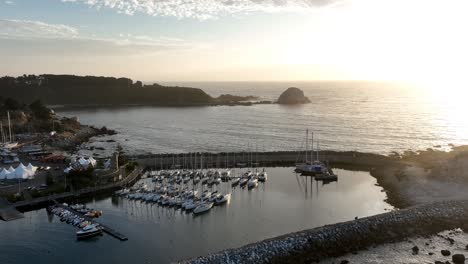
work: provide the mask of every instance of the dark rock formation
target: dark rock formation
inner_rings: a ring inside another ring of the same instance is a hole
[[[444,256],[450,256],[451,254],[452,253],[448,250],[441,250],[441,254]]]
[[[454,254],[452,257],[452,259],[453,263],[458,264],[464,264],[465,262],[465,256],[462,254]]]
[[[292,87],[289,88],[283,92],[278,99],[278,103],[281,104],[303,104],[310,103],[310,100],[306,97],[305,96],[303,91],[298,88]]]

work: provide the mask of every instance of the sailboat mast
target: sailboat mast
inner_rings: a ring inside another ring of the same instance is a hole
[[[319,161],[319,139],[317,135],[317,161]]]
[[[2,121],[0,121],[0,125],[1,139],[4,144],[4,136],[3,125]]]
[[[311,136],[311,151],[310,155],[311,159],[311,162],[313,162],[312,158],[313,159],[314,141],[314,134],[312,131]]]
[[[12,141],[11,126],[11,124],[9,110],[7,113],[8,118],[9,130],[9,137],[11,143]]]
[[[309,132],[308,134],[308,129],[306,129],[306,133],[305,148],[305,161],[306,165],[308,161],[308,138]]]

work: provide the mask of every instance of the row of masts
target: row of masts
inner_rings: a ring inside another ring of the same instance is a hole
[[[3,123],[4,122],[0,121],[0,130],[2,143],[13,142],[12,133],[11,124],[10,115],[10,114],[7,110],[8,124],[8,134],[7,136],[6,134],[3,127]],[[8,136],[8,139],[7,137]]]
[[[305,152],[305,161],[306,163],[309,162],[309,156],[308,158],[309,148],[309,129],[306,129],[306,133]],[[314,155],[314,134],[315,133],[311,132],[311,139],[310,160],[311,164],[314,160],[313,161]],[[319,152],[320,148],[319,141],[317,138],[316,147],[316,151],[315,153],[316,157],[316,161],[319,161]]]
[[[242,162],[236,162],[236,155],[233,153],[231,162],[228,153],[225,154],[224,161],[220,160],[220,154],[208,153],[198,153],[176,154],[172,154],[172,164],[170,162],[170,157],[163,157],[162,155],[159,159],[159,169],[207,169],[214,166],[218,168],[225,167],[225,168],[240,167],[258,167],[260,164],[258,160],[258,153],[247,152],[243,154],[241,158]],[[156,157],[154,166],[156,167],[158,162]],[[246,162],[245,155],[247,155],[247,162]],[[208,158],[203,155],[208,155]],[[212,159],[216,156],[215,160]],[[225,166],[221,166],[222,163]],[[169,158],[169,164],[168,162],[168,158]]]

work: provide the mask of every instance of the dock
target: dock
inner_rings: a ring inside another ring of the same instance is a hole
[[[90,222],[91,222],[100,226],[103,231],[104,232],[121,241],[127,241],[128,239],[126,236],[115,230],[97,221],[93,218],[86,216],[70,207],[60,204],[56,201],[54,199],[55,206],[57,206],[72,212],[77,215],[78,215],[83,218]]]
[[[0,218],[4,221],[10,221],[18,219],[24,218],[24,215],[20,212],[11,204],[6,200],[4,198],[0,197]]]

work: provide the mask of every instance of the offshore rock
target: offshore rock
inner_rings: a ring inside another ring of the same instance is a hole
[[[278,104],[305,104],[310,103],[310,100],[306,97],[305,96],[303,91],[298,88],[294,87],[291,87],[282,93],[278,99]]]

